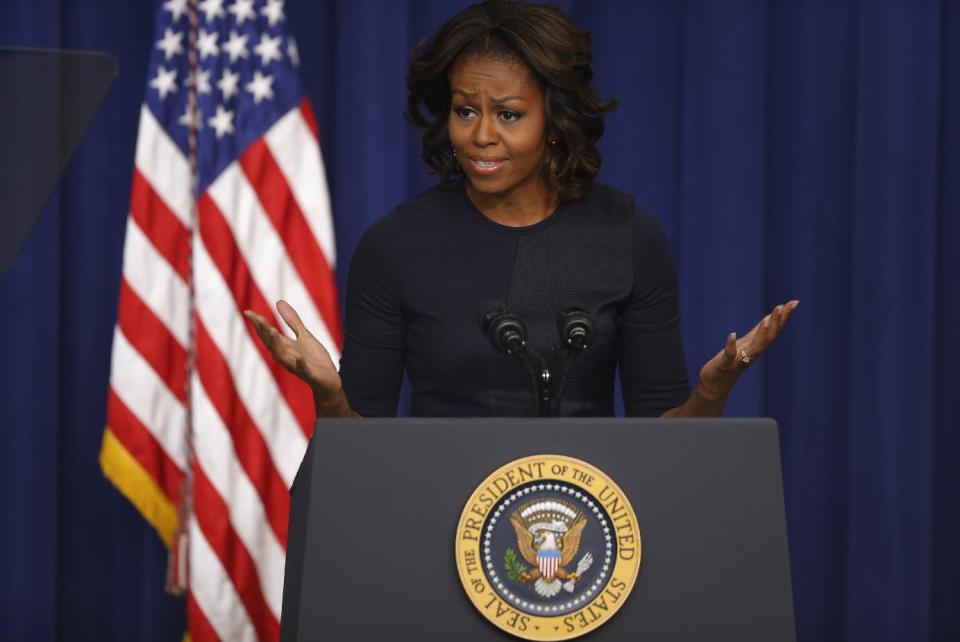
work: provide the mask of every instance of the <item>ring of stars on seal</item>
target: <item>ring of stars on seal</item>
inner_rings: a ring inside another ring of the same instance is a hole
[[[608,574],[615,552],[608,520],[605,511],[585,493],[575,487],[563,484],[539,483],[525,487],[513,493],[498,506],[488,521],[484,537],[484,556],[486,573],[490,581],[507,600],[528,613],[565,614],[577,608],[598,592],[608,578]],[[590,512],[598,522],[604,535],[603,550],[604,557],[602,567],[595,581],[575,597],[571,596],[566,602],[553,603],[523,599],[521,595],[512,592],[507,578],[500,579],[491,555],[491,547],[494,530],[497,523],[510,507],[529,494],[538,492],[557,491],[570,496],[583,504],[583,509]]]

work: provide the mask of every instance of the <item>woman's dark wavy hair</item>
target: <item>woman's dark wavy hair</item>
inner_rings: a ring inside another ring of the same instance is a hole
[[[590,83],[593,75],[590,32],[578,27],[555,6],[500,0],[490,0],[466,9],[447,20],[433,37],[424,40],[414,48],[407,78],[408,100],[406,118],[422,132],[422,158],[445,185],[461,170],[453,156],[447,126],[451,102],[450,74],[455,64],[472,54],[521,61],[533,72],[544,92],[549,136],[559,142],[548,146],[548,158],[544,168],[545,180],[556,189],[561,202],[585,196],[601,166],[601,157],[595,146],[604,132],[604,115],[618,106],[615,100],[603,101]]]

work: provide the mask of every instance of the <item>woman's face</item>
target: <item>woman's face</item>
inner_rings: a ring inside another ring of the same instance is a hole
[[[527,66],[519,62],[472,55],[455,66],[451,75],[451,109],[448,119],[449,137],[469,186],[482,194],[525,198],[548,192],[542,169],[547,151],[545,102],[543,92]]]

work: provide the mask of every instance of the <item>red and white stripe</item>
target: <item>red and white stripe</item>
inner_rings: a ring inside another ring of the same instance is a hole
[[[189,583],[187,604],[190,636],[195,640],[274,640],[278,639],[290,488],[312,428],[313,410],[309,388],[272,360],[241,312],[249,308],[283,325],[272,304],[280,298],[288,300],[337,362],[342,341],[336,291],[333,226],[319,145],[310,106],[306,101],[281,119],[218,177],[196,202],[196,229],[191,229],[190,164],[147,108],[142,108],[126,239],[118,318],[114,337],[107,421],[117,438],[174,506],[187,489],[193,499],[193,512],[187,517]],[[189,383],[186,379],[188,355],[192,347],[196,357]],[[192,443],[188,443],[188,419],[192,419]],[[190,311],[195,311],[194,332],[190,332]],[[186,478],[193,482],[190,489],[180,488]],[[190,300],[191,264],[194,301]]]
[[[550,582],[556,574],[559,567],[560,557],[553,555],[538,555],[537,558],[539,568],[545,581]]]

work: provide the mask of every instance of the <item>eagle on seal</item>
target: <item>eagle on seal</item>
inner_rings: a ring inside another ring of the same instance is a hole
[[[527,584],[532,582],[537,593],[545,597],[553,597],[563,588],[571,591],[583,572],[592,564],[592,557],[589,553],[579,562],[576,572],[567,572],[566,567],[572,563],[579,550],[581,536],[587,521],[584,515],[578,513],[572,521],[560,519],[542,520],[525,520],[521,515],[530,511],[518,511],[511,515],[510,521],[516,533],[518,545],[522,558],[534,568],[519,575],[518,581]],[[539,507],[531,507],[537,512]],[[573,512],[568,509],[565,513]]]

